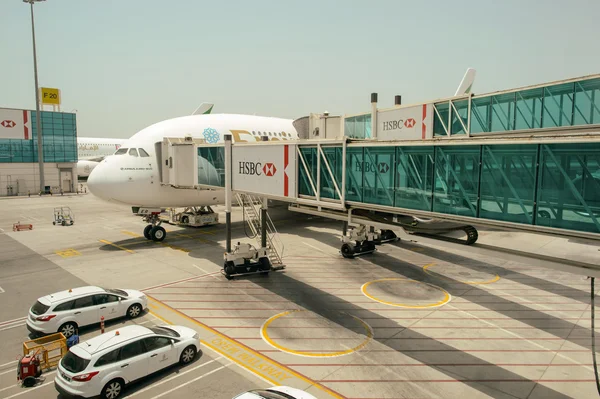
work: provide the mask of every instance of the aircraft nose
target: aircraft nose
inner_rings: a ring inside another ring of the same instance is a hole
[[[102,163],[93,169],[90,174],[87,181],[87,185],[90,192],[95,196],[105,200],[110,200],[110,196],[106,171],[106,169]]]

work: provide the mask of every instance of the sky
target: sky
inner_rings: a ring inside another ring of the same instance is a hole
[[[327,110],[333,115],[369,112],[371,92],[379,94],[379,108],[392,107],[396,93],[402,95],[403,104],[419,103],[453,95],[468,67],[478,70],[472,92],[478,94],[600,73],[600,53],[598,49],[600,2],[596,0],[413,1],[393,0],[344,1],[322,0],[284,1],[112,0],[47,0],[34,5],[39,86],[61,88],[63,112],[76,112],[78,136],[127,138],[145,127],[162,120],[191,114],[202,101],[216,104],[213,113],[239,113],[281,117],[293,119]],[[35,101],[30,6],[19,0],[0,0],[0,74],[0,107],[35,109]]]

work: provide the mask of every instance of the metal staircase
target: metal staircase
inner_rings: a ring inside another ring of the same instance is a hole
[[[260,198],[247,194],[236,193],[236,198],[239,205],[242,209],[244,219],[251,229],[252,234],[252,238],[255,238],[259,246],[261,245],[261,206],[262,202]],[[284,249],[284,245],[280,238],[270,217],[267,212],[267,235],[266,239],[267,247],[267,255],[274,267],[283,265],[282,261]]]

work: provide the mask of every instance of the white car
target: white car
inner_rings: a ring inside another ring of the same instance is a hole
[[[248,391],[234,397],[233,399],[318,399],[310,394],[302,390],[286,386],[276,386],[271,388],[263,389],[257,389]]]
[[[71,347],[68,353],[60,361],[54,382],[55,387],[62,396],[87,398],[97,396],[106,399],[115,399],[122,395],[125,385],[177,363],[187,364],[193,361],[200,348],[199,334],[194,330],[186,327],[170,325],[166,326],[146,327],[138,325],[131,325],[105,333]]]
[[[147,307],[148,298],[140,291],[125,289],[106,289],[94,286],[86,286],[63,291],[42,297],[30,308],[27,323],[28,330],[36,334],[48,334],[60,332],[67,338],[73,335],[78,328],[89,325],[100,323],[102,316],[105,321],[125,316],[135,318],[142,314]]]

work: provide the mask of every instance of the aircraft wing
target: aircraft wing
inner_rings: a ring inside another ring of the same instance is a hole
[[[210,103],[202,103],[192,114],[192,115],[209,114],[210,114],[214,106],[214,104]]]

